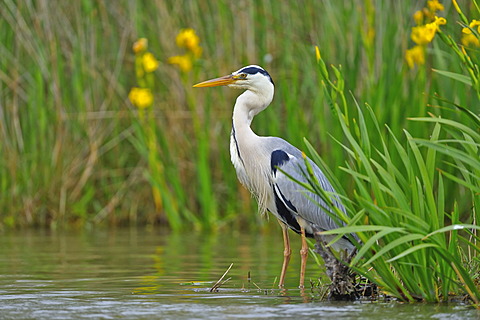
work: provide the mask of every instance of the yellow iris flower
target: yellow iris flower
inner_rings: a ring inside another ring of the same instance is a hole
[[[196,34],[194,30],[190,28],[180,30],[176,38],[176,43],[178,47],[186,49],[187,52],[183,55],[172,56],[168,59],[168,63],[178,66],[182,72],[189,72],[193,67],[195,60],[201,57],[202,49],[200,45],[200,38]]]
[[[193,29],[189,28],[185,29],[182,29],[179,33],[176,38],[176,43],[178,47],[187,49],[188,50],[194,53],[201,54],[201,50],[199,51],[199,46],[200,40]],[[196,57],[198,57],[197,54]]]
[[[415,43],[419,45],[423,45],[427,44],[431,42],[435,36],[436,32],[439,31],[439,26],[447,23],[446,19],[442,17],[435,17],[435,21],[424,25],[413,27],[412,28],[411,38]]]
[[[462,31],[465,34],[472,34],[472,33],[471,29],[475,29],[473,28],[478,27],[476,31],[480,33],[480,20],[475,20],[475,19],[469,24],[469,28],[463,28]]]
[[[159,65],[159,61],[155,58],[153,54],[149,52],[147,52],[143,55],[142,60],[142,61],[145,72],[147,72],[147,73],[155,71],[158,67]]]
[[[464,34],[462,37],[461,41],[463,46],[468,47],[480,47],[480,40],[473,34]]]
[[[407,50],[405,54],[405,59],[410,69],[411,69],[416,65],[421,65],[425,64],[425,50],[424,46],[418,45],[412,48]]]
[[[178,66],[182,72],[188,72],[192,69],[193,65],[191,57],[188,55],[179,55],[177,56],[173,56],[168,59],[168,63]]]
[[[438,0],[430,0],[426,2],[429,9],[433,12],[439,11],[443,11],[444,9],[444,8],[443,4],[439,3]]]
[[[477,32],[480,33],[480,20],[475,20],[475,19],[469,24],[469,28],[466,27],[462,29],[462,38],[461,40],[462,44],[466,47],[480,47],[480,41],[477,37],[471,30],[477,27]]]
[[[412,27],[411,37],[412,41],[419,45],[424,45],[430,43],[433,39],[437,30],[437,26],[433,23],[429,24],[415,27]]]
[[[446,24],[448,21],[444,18],[435,16],[433,22],[423,25],[412,27],[411,40],[417,44],[413,48],[409,49],[405,52],[405,59],[409,67],[412,68],[416,65],[423,65],[425,62],[425,46],[432,41],[436,34],[436,33],[440,31],[440,26]],[[414,14],[414,19],[420,21],[420,18],[424,19],[418,15],[416,18]]]
[[[152,105],[153,103],[153,95],[150,89],[146,88],[141,88],[136,87],[132,88],[128,96],[128,97],[132,104],[138,108],[143,109],[148,107]]]

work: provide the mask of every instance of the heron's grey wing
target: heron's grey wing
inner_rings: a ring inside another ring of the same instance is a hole
[[[280,149],[272,152],[271,159],[271,163],[273,178],[273,186],[277,204],[277,208],[279,207],[278,200],[280,200],[293,216],[297,215],[308,222],[314,225],[317,229],[324,230],[331,230],[339,227],[325,211],[328,206],[319,196],[307,191],[300,185],[283,173],[284,172],[300,182],[307,182],[306,178],[302,172],[306,172],[305,167],[305,160],[301,157],[301,153],[297,152],[289,153]],[[320,169],[311,160],[307,160],[311,163],[313,171],[317,179],[324,190],[328,192],[335,193],[334,189]],[[339,209],[345,212],[343,205],[335,199],[334,202]]]

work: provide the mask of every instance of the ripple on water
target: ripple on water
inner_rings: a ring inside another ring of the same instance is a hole
[[[0,244],[0,318],[69,319],[130,319],[134,318],[155,319],[279,319],[306,318],[377,319],[474,319],[479,317],[478,311],[459,304],[438,304],[368,303],[364,302],[348,303],[320,302],[315,294],[308,292],[302,296],[298,288],[282,291],[275,289],[274,280],[278,275],[283,256],[277,244],[282,243],[281,234],[242,234],[236,235],[174,234],[152,231],[129,230],[97,231],[86,233],[43,233],[30,230],[1,235]],[[214,293],[208,291],[233,261],[235,265],[227,275],[232,279]],[[293,262],[287,278],[287,288],[295,288],[298,284],[298,265]],[[318,267],[311,260],[306,272],[313,276],[318,272]],[[249,273],[260,290],[245,280]]]

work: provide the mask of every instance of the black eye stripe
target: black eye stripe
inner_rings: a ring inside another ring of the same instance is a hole
[[[265,70],[255,67],[245,67],[238,72],[242,73],[255,74],[259,72],[265,74],[266,72]]]

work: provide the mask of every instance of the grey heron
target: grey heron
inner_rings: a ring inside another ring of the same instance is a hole
[[[248,65],[228,75],[198,83],[193,87],[209,87],[226,85],[231,88],[247,90],[237,97],[233,112],[233,124],[230,141],[231,160],[236,170],[239,181],[254,195],[258,202],[260,211],[268,210],[277,218],[282,228],[284,244],[284,256],[279,283],[280,288],[284,286],[285,277],[291,254],[290,242],[288,232],[289,228],[301,235],[302,242],[301,251],[300,288],[304,288],[305,271],[308,254],[308,244],[305,238],[312,237],[316,231],[323,231],[338,228],[338,226],[318,203],[326,205],[321,198],[304,190],[284,173],[286,173],[300,181],[307,181],[301,171],[306,165],[301,151],[283,139],[276,137],[257,136],[250,126],[254,117],[269,106],[274,97],[274,82],[266,70],[256,65]],[[317,179],[325,190],[334,194],[335,190],[317,165],[307,158]],[[355,246],[344,236],[332,245],[335,249],[351,251]],[[333,201],[335,205],[345,213],[345,209],[337,196]]]

